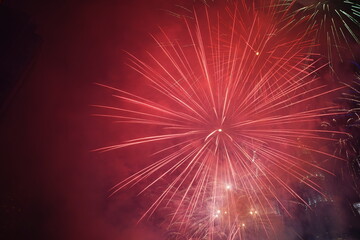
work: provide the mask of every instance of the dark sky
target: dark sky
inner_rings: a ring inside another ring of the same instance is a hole
[[[18,53],[17,57],[8,60],[29,59],[25,67],[19,64],[14,66],[14,71],[21,70],[21,74],[14,78],[16,82],[9,95],[0,117],[0,184],[2,193],[0,199],[1,226],[0,239],[35,239],[70,240],[74,239],[131,240],[162,240],[164,235],[154,221],[145,222],[135,226],[136,221],[147,205],[145,197],[135,197],[136,192],[131,190],[108,199],[109,189],[135,169],[140,169],[143,165],[128,159],[135,159],[136,152],[129,150],[100,153],[91,150],[120,141],[125,136],[114,134],[117,129],[121,133],[121,127],[105,119],[93,117],[94,109],[91,104],[110,104],[109,92],[93,83],[103,83],[122,88],[136,85],[132,80],[136,76],[125,64],[128,58],[124,51],[141,54],[143,49],[153,43],[148,33],[158,33],[158,24],[166,22],[166,27],[175,32],[177,19],[164,12],[175,7],[172,1],[166,0],[107,0],[70,0],[66,1],[26,0],[9,0],[4,2],[3,10],[17,19],[34,34],[9,45],[13,47],[2,51],[10,53],[21,46],[27,46],[34,51]],[[22,29],[10,20],[2,24],[16,31]],[[1,61],[5,62],[9,59],[0,56]],[[11,35],[10,40],[19,38]]]
[[[92,1],[44,1],[38,0],[28,1],[5,1],[4,10],[36,34],[35,38],[37,43],[28,47],[36,49],[28,64],[27,69],[16,81],[22,82],[6,105],[0,119],[1,185],[2,190],[1,209],[1,239],[141,239],[144,231],[148,239],[160,239],[153,227],[139,225],[136,229],[130,228],[138,216],[135,212],[137,204],[130,200],[131,193],[108,199],[108,189],[121,179],[131,166],[126,166],[118,162],[122,156],[120,152],[103,154],[91,152],[91,150],[112,143],[114,139],[108,139],[107,134],[115,129],[109,121],[90,116],[95,110],[89,105],[103,103],[102,97],[110,93],[92,83],[98,82],[122,86],[128,70],[125,64],[127,58],[123,51],[136,52],[145,46],[150,39],[149,32],[156,32],[158,25],[153,23],[171,17],[161,9],[169,9],[169,1]],[[25,46],[35,36],[29,36],[19,41]],[[5,25],[20,31],[14,22],[8,21]],[[27,53],[19,53],[19,59],[25,58]],[[17,49],[19,44],[9,44]]]

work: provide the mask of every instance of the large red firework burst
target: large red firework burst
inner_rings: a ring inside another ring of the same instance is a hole
[[[237,213],[231,216],[231,234],[239,233],[244,220],[240,217],[243,210],[239,210],[238,197],[228,197],[218,202],[218,196],[224,195],[222,187],[240,190],[249,214],[249,208],[256,206],[258,212],[275,212],[274,202],[285,211],[284,199],[280,196],[283,192],[307,204],[291,187],[291,181],[301,181],[309,187],[321,192],[320,186],[305,177],[311,168],[320,168],[310,159],[300,157],[303,151],[309,152],[315,157],[334,157],[320,147],[328,141],[334,141],[325,134],[343,134],[336,131],[312,129],[319,117],[327,115],[329,110],[337,108],[328,104],[325,97],[330,91],[314,76],[316,62],[311,59],[308,52],[311,46],[302,35],[291,36],[291,40],[273,20],[274,14],[256,11],[253,7],[247,7],[244,1],[216,11],[208,8],[194,11],[192,17],[183,19],[183,35],[175,37],[165,31],[154,39],[158,50],[148,53],[146,60],[130,54],[132,68],[148,81],[149,94],[140,95],[103,85],[113,91],[116,98],[121,101],[121,106],[98,106],[103,112],[97,115],[113,118],[127,124],[133,124],[149,134],[99,149],[101,152],[135,146],[140,153],[143,145],[154,145],[157,150],[151,157],[139,155],[150,162],[148,166],[116,185],[113,192],[142,182],[146,184],[142,192],[156,185],[162,185],[157,198],[142,217],[150,215],[162,204],[167,204],[177,199],[173,220],[190,221],[199,208],[203,208],[205,199],[212,199],[214,209],[223,207],[227,204],[235,207]],[[213,211],[209,220],[214,221]],[[259,218],[263,223],[266,218]]]

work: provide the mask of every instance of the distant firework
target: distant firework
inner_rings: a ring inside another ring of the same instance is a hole
[[[157,198],[143,216],[148,216],[161,206],[169,206],[176,198],[177,204],[172,219],[184,219],[183,226],[190,226],[200,208],[203,213],[207,200],[223,196],[226,186],[237,190],[235,196],[226,199],[225,203],[239,199],[239,190],[248,208],[255,207],[260,214],[274,208],[274,203],[286,212],[285,200],[281,197],[284,193],[307,204],[291,187],[292,182],[302,182],[310,188],[321,192],[319,185],[306,177],[314,167],[325,171],[309,158],[302,158],[300,153],[307,151],[315,158],[336,157],[319,147],[335,139],[326,135],[344,135],[338,131],[312,129],[320,118],[330,115],[329,111],[337,108],[326,101],[327,94],[338,89],[330,90],[315,77],[317,63],[308,54],[311,44],[300,34],[289,40],[272,20],[273,15],[256,12],[252,7],[245,8],[240,2],[218,12],[206,7],[202,10],[194,11],[192,20],[183,19],[184,34],[175,37],[163,30],[161,36],[154,37],[158,50],[149,52],[146,61],[130,54],[132,68],[148,81],[148,85],[143,87],[150,90],[145,95],[138,95],[108,86],[103,86],[114,91],[114,96],[121,101],[121,106],[96,106],[103,112],[97,115],[115,119],[123,123],[137,126],[137,132],[153,130],[153,134],[144,135],[115,145],[99,148],[98,151],[108,151],[134,146],[139,152],[139,158],[148,158],[151,164],[113,187],[113,193],[141,182],[147,185],[141,192],[161,184],[162,191],[157,192]],[[229,209],[234,228],[228,234],[240,231],[243,223],[238,214],[233,215]],[[141,155],[142,147],[150,144],[159,150],[150,157]],[[213,200],[213,207],[227,208]],[[246,209],[245,216],[252,210]]]
[[[291,18],[287,20],[289,27],[299,24],[302,29],[306,29],[307,31],[315,29],[317,42],[325,50],[324,54],[328,57],[331,62],[338,61],[338,60],[342,61],[344,57],[348,57],[353,53],[349,50],[354,49],[354,46],[359,46],[360,42],[359,38],[360,22],[360,3],[356,0],[280,0],[283,4],[287,5],[291,8],[290,12]]]
[[[355,81],[352,82],[352,84],[347,84],[349,90],[348,92],[343,94],[343,99],[346,100],[348,105],[349,111],[353,116],[352,117],[348,119],[347,123],[352,127],[360,128],[360,74],[357,74],[356,77]]]
[[[335,144],[334,153],[335,155],[342,156],[347,159],[351,159],[355,156],[360,154],[360,151],[357,146],[359,145],[359,134],[358,134],[360,127],[360,76],[356,76],[356,80],[349,83],[343,83],[346,87],[343,92],[341,96],[336,100],[341,103],[339,103],[339,109],[335,112],[334,116],[327,116],[321,124],[324,129],[341,131],[349,134],[341,136],[333,136],[339,140]],[[338,112],[342,112],[342,114],[338,114]]]
[[[350,134],[346,137],[339,137],[338,145],[336,149],[339,153],[344,155],[348,160],[349,173],[352,178],[354,184],[354,188],[360,197],[359,189],[360,165],[360,99],[360,75],[357,74],[355,80],[347,84],[344,84],[348,87],[342,95],[341,99],[343,103],[343,107],[346,112],[333,119],[330,125],[333,129],[341,130]]]

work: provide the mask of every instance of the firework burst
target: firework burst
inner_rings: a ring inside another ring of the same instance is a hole
[[[315,29],[316,36],[316,40],[319,45],[322,52],[327,56],[331,63],[333,63],[338,59],[343,62],[343,56],[348,56],[353,53],[350,50],[359,45],[360,42],[358,37],[360,26],[360,4],[354,0],[281,0],[282,4],[286,5],[292,10],[288,10],[290,17],[286,20],[288,27],[292,27],[295,25],[299,25],[304,29],[311,30],[311,31]],[[324,45],[325,49],[321,49]]]
[[[234,205],[239,197],[232,197],[221,203],[216,196],[224,195],[224,190],[219,190],[219,186],[228,186],[234,189],[240,189],[248,206],[256,206],[258,212],[265,212],[269,209],[274,209],[273,201],[286,212],[284,202],[280,196],[283,192],[306,203],[290,186],[290,181],[301,181],[310,188],[320,192],[320,187],[314,182],[303,177],[310,173],[308,168],[317,168],[326,172],[309,159],[301,158],[299,152],[307,151],[317,157],[335,157],[317,147],[335,139],[325,134],[344,134],[338,131],[311,129],[320,117],[329,115],[328,111],[337,107],[327,104],[325,97],[330,91],[314,77],[316,61],[312,61],[308,54],[309,43],[298,36],[295,40],[289,41],[280,36],[278,28],[272,24],[268,16],[260,14],[252,8],[242,8],[236,4],[219,12],[214,12],[207,9],[193,12],[193,20],[184,19],[183,23],[186,33],[175,38],[163,31],[161,36],[153,36],[157,46],[157,51],[149,53],[146,61],[130,54],[132,68],[148,81],[150,94],[140,95],[107,86],[103,86],[114,91],[115,98],[121,101],[121,106],[96,106],[103,112],[96,115],[115,119],[125,124],[134,124],[140,129],[153,129],[153,134],[137,137],[121,143],[97,149],[99,151],[108,151],[134,146],[140,151],[144,145],[154,145],[159,149],[147,159],[152,163],[118,184],[113,189],[113,193],[141,182],[147,184],[140,192],[160,184],[162,190],[142,218],[149,216],[162,205],[167,205],[177,198],[177,205],[173,214],[173,221],[182,217],[183,226],[188,226],[198,209],[203,209],[208,198],[213,200],[213,206],[224,208],[222,204]],[[237,234],[240,228],[232,226],[242,226],[240,210],[232,216],[228,234]],[[210,222],[216,222],[212,213]]]

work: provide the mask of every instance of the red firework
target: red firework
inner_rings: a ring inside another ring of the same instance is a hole
[[[199,11],[194,11],[192,20],[183,18],[185,33],[175,39],[164,31],[161,36],[154,37],[158,50],[148,53],[148,60],[143,60],[131,54],[131,67],[148,81],[151,92],[150,96],[142,96],[111,87],[101,85],[114,91],[114,96],[121,101],[121,106],[96,106],[105,112],[97,115],[113,118],[127,124],[134,124],[140,129],[152,129],[155,133],[131,139],[121,143],[97,149],[99,151],[108,151],[134,146],[140,150],[145,145],[155,145],[159,150],[147,159],[151,162],[148,166],[119,183],[113,189],[113,193],[141,182],[147,183],[142,192],[161,182],[162,190],[142,218],[151,214],[162,204],[168,204],[177,198],[177,206],[174,210],[173,221],[179,217],[185,222],[191,221],[191,216],[204,206],[205,199],[213,199],[213,206],[219,205],[216,196],[222,195],[221,186],[230,186],[234,189],[240,189],[248,206],[256,206],[259,212],[265,212],[274,208],[274,201],[286,211],[282,195],[285,191],[291,196],[307,204],[291,187],[292,181],[301,181],[309,187],[321,192],[321,188],[307,177],[313,167],[328,172],[316,165],[312,159],[305,159],[300,155],[307,150],[314,158],[335,157],[318,147],[335,140],[325,134],[344,134],[340,132],[312,129],[319,117],[329,115],[328,111],[337,107],[328,104],[324,97],[330,92],[314,75],[316,62],[308,54],[309,44],[300,34],[290,40],[273,19],[274,14],[260,13],[252,7],[246,8],[244,2],[230,6],[220,11],[206,8]],[[236,222],[239,214],[231,218],[236,226],[242,226],[243,222]],[[223,200],[228,203],[236,201],[233,196]],[[234,228],[231,233],[238,232],[240,228]],[[267,218],[259,218],[263,223]]]

